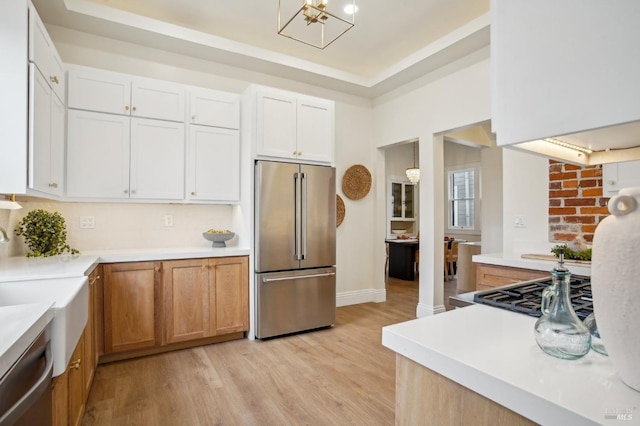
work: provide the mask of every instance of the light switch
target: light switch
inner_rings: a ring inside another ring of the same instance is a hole
[[[173,219],[172,215],[165,215],[164,218],[164,226],[167,227],[172,227],[173,225]]]
[[[79,221],[79,227],[82,229],[94,229],[95,227],[95,217],[93,216],[80,216]]]
[[[525,215],[514,215],[514,227],[519,228],[526,228],[527,224],[526,217]]]

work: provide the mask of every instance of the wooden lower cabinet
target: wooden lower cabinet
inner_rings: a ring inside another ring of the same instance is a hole
[[[104,279],[103,286],[104,298],[103,302],[104,314],[104,354],[154,347],[161,344],[160,320],[161,298],[160,273],[160,262],[128,262],[103,265]]]
[[[476,269],[476,290],[481,291],[516,283],[518,282],[550,277],[550,272],[512,267],[501,266],[486,264],[477,264]]]
[[[248,331],[248,257],[229,257],[227,258],[195,259],[163,262],[163,282],[165,338],[167,344],[237,332]]]
[[[62,374],[53,378],[52,385],[52,424],[55,426],[74,426],[81,425],[87,396],[88,396],[85,386],[84,361],[86,332],[86,328],[85,331],[81,336],[68,364],[66,371]]]
[[[100,284],[101,276],[101,267],[97,266],[89,275],[89,288],[88,319],[84,331],[75,348],[65,372],[52,379],[52,425],[57,426],[74,426],[81,425],[86,403],[94,377],[97,362],[97,351],[100,346],[98,342],[102,335],[97,331],[101,309],[99,309],[101,288]]]
[[[100,360],[105,362],[185,347],[199,341],[210,343],[242,337],[249,328],[248,282],[249,278],[248,256],[229,257],[107,264],[103,265],[104,280],[103,284],[104,330],[104,355]]]

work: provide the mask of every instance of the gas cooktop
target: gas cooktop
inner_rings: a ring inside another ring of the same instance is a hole
[[[537,317],[541,316],[541,308],[542,293],[545,288],[553,283],[550,277],[547,279],[528,281],[494,289],[479,292],[474,295],[474,302],[492,306]],[[590,277],[576,276],[572,276],[570,282],[571,299],[574,310],[579,318],[583,320],[593,312],[593,308],[590,281]]]

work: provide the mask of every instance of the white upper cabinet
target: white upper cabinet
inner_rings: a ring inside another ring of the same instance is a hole
[[[67,196],[71,198],[168,200],[184,199],[184,149],[185,137],[183,124],[158,120],[142,119],[88,111],[70,110],[68,114],[67,167]]]
[[[68,99],[67,106],[70,108],[124,115],[130,115],[131,103],[131,77],[125,75],[113,73],[95,69],[81,68],[72,68],[68,70]]]
[[[131,155],[130,178],[130,198],[142,199],[179,200],[184,198],[184,162],[185,145],[184,124],[166,121],[135,118],[131,122]]]
[[[635,187],[640,187],[640,161],[636,160],[637,161],[630,161],[617,163],[603,164],[603,188],[604,196],[610,197],[618,193],[620,189]]]
[[[240,96],[236,94],[200,88],[189,88],[189,102],[190,108],[189,115],[191,124],[201,125],[232,129],[239,129],[240,125]]]
[[[188,145],[188,171],[187,200],[195,201],[240,202],[240,139],[238,130],[210,127],[191,124]]]
[[[267,156],[287,158],[297,158],[296,108],[296,98],[277,94],[259,92],[257,96],[257,154],[261,156]]]
[[[296,160],[302,162],[329,164],[333,163],[334,137],[334,105],[332,101],[300,95],[294,93],[279,91],[272,89],[261,89],[256,92],[255,119],[256,137],[255,144],[257,157],[263,157]]]
[[[315,99],[313,98],[303,97],[298,100],[297,107],[298,157],[302,159],[331,163],[333,155],[333,139],[334,127],[333,120],[334,116],[333,111],[333,103],[329,101]]]
[[[135,77],[129,75],[82,67],[74,67],[68,71],[69,87],[68,108],[78,109],[139,117],[181,122],[185,121],[185,86],[179,84],[150,79]]]
[[[603,151],[607,148],[627,148],[640,146],[640,57],[637,50],[640,37],[640,3],[636,0],[619,0],[614,3],[598,0],[563,0],[513,1],[491,0],[492,123],[499,145],[509,145],[545,138],[555,137],[575,145],[588,146],[595,151]],[[596,163],[611,161],[597,153],[593,154],[582,163]]]
[[[66,86],[65,85],[65,70],[64,65],[43,23],[32,4],[29,2],[29,61],[35,64],[38,68],[60,100],[64,103]]]
[[[149,79],[139,78],[135,78],[132,82],[131,101],[131,115],[137,117],[152,118],[170,121],[185,122],[185,87],[179,84]]]
[[[64,156],[65,134],[65,122],[66,112],[63,104],[49,85],[47,80],[34,65],[30,63],[29,118],[30,127],[29,136],[29,188],[37,191],[56,196],[62,196],[64,191]]]
[[[117,199],[128,198],[129,188],[129,163],[130,117],[75,110],[68,110],[67,160],[67,183],[66,196],[71,197],[111,199]]]

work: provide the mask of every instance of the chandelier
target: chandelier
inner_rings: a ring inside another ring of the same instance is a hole
[[[420,169],[416,167],[416,163],[415,162],[416,158],[416,154],[417,142],[414,142],[414,157],[413,167],[409,168],[406,169],[406,174],[408,179],[414,184],[418,183],[420,179]]]
[[[323,50],[355,25],[355,13],[357,9],[354,0],[331,0],[331,7],[329,7],[329,0],[278,0],[278,34]]]

